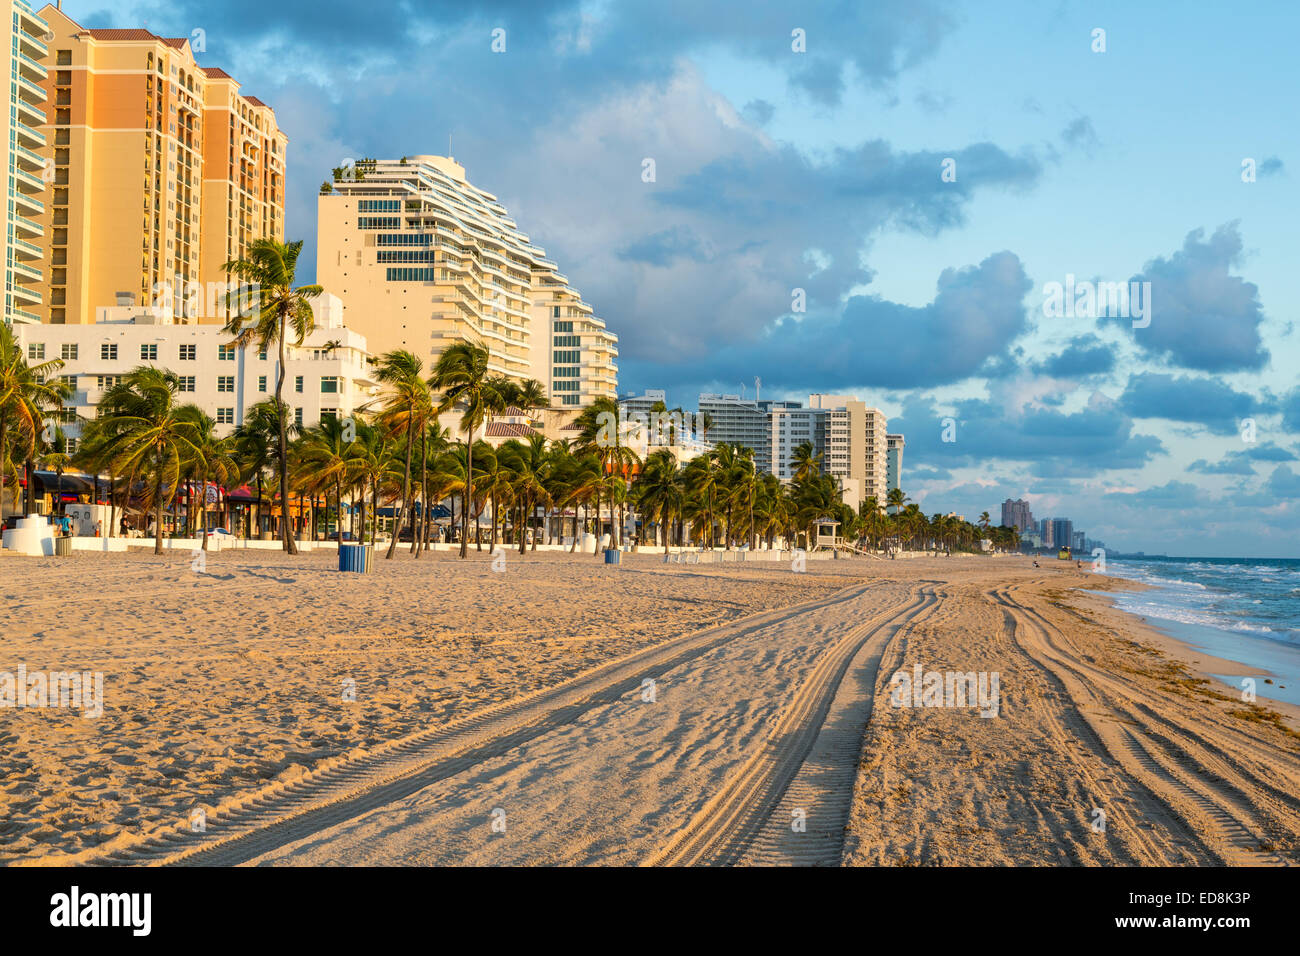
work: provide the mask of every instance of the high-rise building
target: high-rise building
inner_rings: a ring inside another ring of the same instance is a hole
[[[773,473],[772,444],[769,412],[773,403],[744,400],[740,395],[706,393],[699,396],[698,407],[700,418],[708,416],[707,430],[702,420],[698,425],[699,436],[714,445],[725,443],[751,448],[755,455],[755,464],[759,471]]]
[[[890,491],[901,488],[901,475],[903,463],[903,456],[905,445],[905,436],[901,434],[888,434],[886,438],[887,444],[887,487]]]
[[[666,391],[662,389],[646,389],[643,394],[628,393],[619,398],[619,404],[625,415],[630,416],[634,415],[647,416],[656,403],[664,403],[666,408]]]
[[[825,471],[840,478],[843,488],[843,500],[854,507],[867,498],[874,496],[883,506],[888,494],[887,467],[888,450],[887,435],[887,421],[883,412],[851,396],[815,394],[809,396],[809,407],[827,412],[826,427],[826,450],[823,466]]]
[[[45,82],[47,74],[44,64],[48,51],[44,38],[49,28],[45,20],[34,13],[25,0],[0,0],[0,6],[9,34],[0,54],[9,91],[10,111],[4,117],[5,166],[7,181],[4,322],[11,324],[39,322],[45,275],[39,242],[46,228],[39,223],[50,197],[44,176],[45,162],[40,152],[47,142],[41,128],[47,124]]]
[[[771,472],[785,483],[794,479],[796,470],[794,459],[796,449],[805,442],[811,443],[815,454],[823,454],[822,469],[825,470],[825,458],[827,415],[823,410],[803,407],[798,402],[773,402],[768,409],[769,432],[771,439],[770,454]]]
[[[1087,540],[1085,531],[1075,531],[1072,535],[1072,550],[1079,553],[1083,553],[1087,550],[1086,545]]]
[[[1044,518],[1039,521],[1039,533],[1041,540],[1041,546],[1045,548],[1050,548],[1056,545],[1053,532],[1053,519],[1049,518]]]
[[[53,184],[48,208],[37,219],[50,294],[43,319],[52,323],[93,323],[98,308],[114,305],[123,292],[141,303],[194,308],[181,321],[225,322],[224,309],[212,315],[207,303],[221,298],[190,291],[227,281],[224,264],[243,255],[254,239],[284,237],[284,175],[287,140],[266,103],[240,92],[239,84],[221,69],[200,67],[190,37],[164,38],[143,29],[85,29],[51,4],[40,10],[48,25],[49,71],[43,82],[52,113],[41,127],[47,140],[36,152],[52,162]]]
[[[1053,518],[1052,523],[1052,546],[1059,548],[1071,547],[1073,540],[1073,525],[1071,519],[1061,518]]]
[[[342,298],[353,323],[366,337],[374,354],[405,348],[431,365],[450,343],[471,340],[487,349],[490,372],[518,381],[534,378],[541,382],[555,405],[586,406],[597,398],[617,396],[617,340],[549,258],[518,227],[494,196],[468,182],[464,168],[449,156],[420,155],[394,160],[368,160],[338,171],[334,182],[323,185],[318,204],[317,281]]]
[[[1023,534],[1027,532],[1037,530],[1037,526],[1033,517],[1029,503],[1021,499],[1012,500],[1008,498],[1001,505],[1001,525],[1007,527],[1014,527]]]

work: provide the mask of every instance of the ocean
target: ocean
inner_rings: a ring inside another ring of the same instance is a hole
[[[1273,685],[1257,678],[1257,695],[1300,704],[1300,559],[1204,558],[1156,557],[1107,559],[1107,574],[1148,584],[1150,591],[1110,593],[1118,608],[1146,618],[1150,624],[1174,637],[1197,646],[1218,657],[1234,660],[1273,676]],[[1230,685],[1240,686],[1240,677],[1223,677]]]

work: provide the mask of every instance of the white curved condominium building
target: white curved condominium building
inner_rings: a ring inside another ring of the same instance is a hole
[[[343,300],[351,326],[366,337],[372,355],[400,348],[422,357],[429,368],[449,343],[462,340],[476,341],[488,349],[491,371],[516,380],[535,378],[545,386],[553,406],[585,406],[598,397],[617,397],[617,340],[542,250],[531,242],[492,195],[467,182],[464,168],[449,157],[423,155],[394,160],[361,161],[341,174],[319,197],[317,281]]]

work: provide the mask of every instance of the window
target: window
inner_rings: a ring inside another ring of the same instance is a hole
[[[361,200],[359,203],[359,212],[401,212],[401,200]]]
[[[577,391],[579,388],[579,383],[576,381],[556,381],[553,386],[553,391]]]
[[[560,306],[553,306],[553,318],[558,317],[561,315]]]
[[[156,361],[158,354],[158,348],[157,344],[142,344],[140,347],[140,359],[148,361]]]
[[[61,358],[65,360],[76,360],[78,357],[78,344],[63,344],[61,347]]]
[[[562,366],[554,368],[553,373],[556,377],[578,377],[580,370],[577,366]]]
[[[437,244],[432,234],[421,234],[401,233],[397,234],[381,234],[376,237],[378,246],[436,246]]]
[[[297,406],[294,410],[294,415],[295,425],[299,427],[303,426],[303,409]]]
[[[577,349],[570,351],[553,351],[553,363],[558,364],[577,364],[580,360],[580,353]]]
[[[185,361],[191,361],[196,360],[196,344],[183,344],[179,346],[179,359]]]
[[[267,376],[263,375],[258,378],[258,391],[264,394],[267,390]]]
[[[219,345],[218,359],[222,361],[233,361],[235,357],[235,350],[234,346],[226,345]]]
[[[569,333],[573,331],[573,323],[570,319],[569,321],[559,321],[554,323],[554,331],[557,333]]]
[[[337,420],[337,409],[322,409],[320,415],[320,419],[322,422],[331,421],[331,422]]]
[[[45,347],[43,343],[32,343],[28,345],[28,360],[43,360],[45,356]]]
[[[263,361],[267,361],[267,353],[265,349],[263,349],[258,351],[258,360]]]
[[[117,376],[107,375],[101,375],[97,377],[97,389],[104,390],[114,387],[117,383]]]
[[[322,377],[320,387],[321,393],[337,393],[339,390],[339,377]]]
[[[101,345],[101,360],[116,360],[118,356],[118,348],[116,344],[110,344],[106,343]]]
[[[234,411],[233,407],[219,407],[217,410],[217,424],[234,424]]]
[[[358,219],[358,229],[388,229],[395,230],[401,228],[401,222],[400,217],[386,217],[360,216]]]
[[[233,393],[235,390],[235,376],[218,376],[217,381],[217,388],[218,392],[226,392]]]
[[[554,340],[553,345],[558,348],[565,348],[563,347],[575,348],[581,346],[580,336],[574,335],[557,335]]]
[[[195,376],[179,376],[179,391],[184,392],[194,392],[196,389],[196,380]]]
[[[302,393],[304,389],[304,380],[303,376],[295,376],[295,392]]]
[[[427,263],[436,261],[437,254],[435,250],[429,249],[413,249],[411,250],[381,250],[376,253],[378,263],[407,263],[420,262]]]
[[[386,281],[421,281],[426,282],[435,281],[437,270],[432,268],[402,268],[387,268],[386,273]]]

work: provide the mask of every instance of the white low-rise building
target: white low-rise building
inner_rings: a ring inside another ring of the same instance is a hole
[[[15,324],[14,330],[31,363],[60,358],[64,364],[59,373],[76,389],[66,406],[62,428],[72,452],[80,433],[79,421],[93,418],[106,391],[138,366],[165,368],[181,377],[182,389],[179,400],[196,404],[217,422],[219,435],[228,435],[241,424],[250,406],[274,397],[279,357],[275,348],[260,354],[254,345],[243,349],[230,346],[232,336],[218,324],[174,324],[170,312],[154,306],[124,306],[98,308],[95,324]],[[342,301],[326,293],[314,302],[316,326],[301,346],[286,346],[284,398],[297,425],[311,426],[327,415],[345,417],[374,398],[380,389],[370,367],[365,337],[344,325]]]

